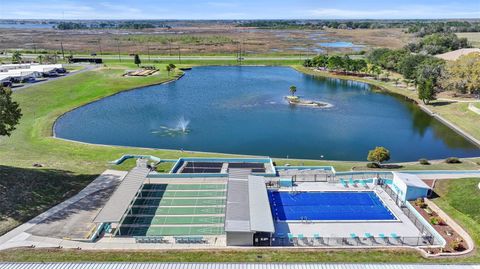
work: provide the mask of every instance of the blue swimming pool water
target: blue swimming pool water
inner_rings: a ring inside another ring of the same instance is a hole
[[[395,220],[395,217],[375,193],[370,191],[366,192],[305,192],[295,193],[287,192],[269,191],[269,197],[273,216],[276,221],[298,221],[305,219],[315,221],[328,221],[339,220],[343,221],[378,220]]]

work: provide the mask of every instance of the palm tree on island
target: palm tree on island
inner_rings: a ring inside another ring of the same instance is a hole
[[[291,96],[294,97],[297,90],[297,87],[293,85],[291,87],[290,85],[289,91],[290,89]]]

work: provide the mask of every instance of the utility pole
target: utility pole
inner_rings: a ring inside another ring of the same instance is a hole
[[[99,55],[102,55],[101,38],[99,38],[98,41],[99,51]]]
[[[62,59],[64,60],[65,59],[64,52],[63,41],[61,41],[61,45]]]
[[[179,64],[181,64],[181,54],[180,45],[178,48],[178,56]]]
[[[117,38],[117,50],[119,62],[123,61],[121,59],[120,50],[119,41]]]
[[[150,53],[150,48],[151,47],[147,46],[147,51],[149,64],[151,62]]]

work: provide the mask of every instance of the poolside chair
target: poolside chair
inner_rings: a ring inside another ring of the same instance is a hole
[[[400,237],[395,233],[391,233],[391,237],[397,241],[398,242],[402,243],[403,245],[403,243]]]
[[[314,238],[313,243],[315,243],[315,240],[318,244],[322,244],[323,240],[319,233],[315,233],[313,236]]]
[[[349,181],[349,185],[351,185],[355,187],[357,187],[357,185],[355,181],[355,180],[352,179],[354,178],[350,178]]]
[[[354,233],[350,233],[350,237],[357,245],[361,243],[359,237]]]
[[[361,180],[360,183],[364,188],[368,188],[368,186],[366,180]]]
[[[296,242],[301,242],[303,245],[305,242],[305,238],[303,234],[299,234],[297,235],[298,241]]]
[[[288,237],[290,243],[295,244],[296,242],[296,238],[293,234],[289,233],[288,234],[287,233]]]
[[[386,234],[380,233],[379,236],[385,243],[388,243],[388,238],[384,235]]]
[[[343,179],[341,177],[340,182],[343,186],[343,187],[348,188],[348,186],[347,182]]]

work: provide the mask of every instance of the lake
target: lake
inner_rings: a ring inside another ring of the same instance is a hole
[[[366,160],[368,151],[376,146],[386,146],[391,152],[393,161],[414,161],[420,158],[437,159],[453,156],[460,157],[480,156],[480,149],[406,100],[402,97],[375,90],[372,86],[365,83],[309,76],[287,67],[212,67],[194,67],[177,81],[120,93],[84,106],[67,113],[56,121],[55,132],[57,137],[85,142],[102,144],[243,154],[279,157],[342,160]],[[307,99],[323,101],[333,104],[333,108],[325,109],[290,106],[284,99],[292,84],[298,87],[297,95]],[[184,133],[181,127],[187,128]]]

